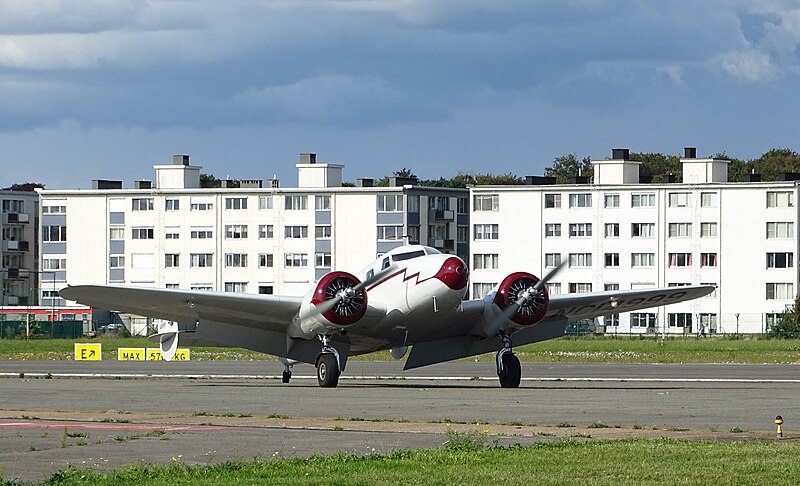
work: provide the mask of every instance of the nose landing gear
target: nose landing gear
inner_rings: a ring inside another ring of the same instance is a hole
[[[341,373],[339,355],[338,351],[334,347],[330,345],[330,336],[322,335],[318,337],[322,343],[322,349],[316,360],[317,376],[319,386],[324,388],[331,387],[336,387]]]
[[[497,354],[496,360],[497,364],[497,373],[502,388],[515,388],[519,387],[521,379],[521,368],[520,361],[513,352],[510,337],[503,335],[501,337],[505,345]]]

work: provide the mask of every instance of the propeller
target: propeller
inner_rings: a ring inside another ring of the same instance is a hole
[[[388,267],[371,276],[355,286],[349,287],[339,290],[334,298],[323,302],[317,305],[305,315],[301,317],[301,320],[307,319],[330,310],[342,301],[348,301],[358,296],[362,290],[397,270],[396,266],[393,264]]]
[[[566,260],[559,264],[549,272],[540,280],[532,286],[519,292],[517,300],[511,303],[491,324],[490,329],[499,330],[503,325],[508,320],[526,303],[533,300],[538,297],[540,289],[558,273],[566,264]]]

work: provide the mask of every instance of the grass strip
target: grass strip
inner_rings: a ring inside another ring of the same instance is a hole
[[[600,486],[662,485],[793,485],[800,484],[800,461],[796,460],[800,444],[786,442],[778,443],[737,442],[733,443],[695,442],[667,440],[629,440],[625,441],[554,442],[537,444],[529,447],[494,448],[476,450],[472,446],[416,451],[400,451],[384,455],[337,454],[332,456],[315,456],[305,459],[278,459],[231,462],[210,466],[189,466],[176,462],[170,466],[132,466],[105,474],[98,474],[88,470],[69,469],[52,477],[43,484],[60,485],[86,484],[101,485],[162,485],[191,484],[196,485],[229,484],[245,485],[268,484],[294,485],[317,484],[379,485],[414,484],[475,484],[550,485],[588,484]]]

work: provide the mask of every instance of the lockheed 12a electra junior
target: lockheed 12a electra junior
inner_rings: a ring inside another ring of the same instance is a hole
[[[511,346],[533,343],[562,336],[567,322],[677,303],[710,294],[716,287],[703,285],[557,295],[549,295],[546,283],[558,272],[560,265],[541,279],[524,271],[510,273],[483,299],[464,300],[467,291],[469,272],[464,260],[427,246],[407,245],[392,250],[355,274],[335,270],[323,276],[304,296],[286,296],[91,285],[68,286],[59,293],[63,298],[86,305],[167,320],[151,338],[160,343],[165,360],[174,356],[179,336],[190,344],[207,344],[239,347],[279,356],[284,364],[283,382],[290,382],[292,364],[300,362],[316,365],[319,386],[335,388],[350,356],[388,349],[396,360],[408,354],[404,370],[496,351],[497,374],[502,387],[519,387],[522,367]]]

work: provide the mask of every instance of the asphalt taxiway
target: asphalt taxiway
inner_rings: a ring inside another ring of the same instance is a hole
[[[70,464],[105,469],[133,463],[208,463],[257,457],[295,456],[342,451],[365,453],[442,445],[447,428],[478,430],[501,443],[528,442],[569,437],[673,436],[718,439],[772,437],[774,416],[783,415],[785,434],[791,438],[794,419],[800,424],[800,367],[792,365],[659,365],[523,364],[523,382],[519,389],[500,389],[492,363],[451,363],[403,372],[401,362],[378,363],[350,362],[337,389],[319,389],[312,366],[296,365],[291,384],[280,383],[281,364],[267,361],[233,362],[142,362],[0,361],[0,464],[6,479],[40,480]]]

